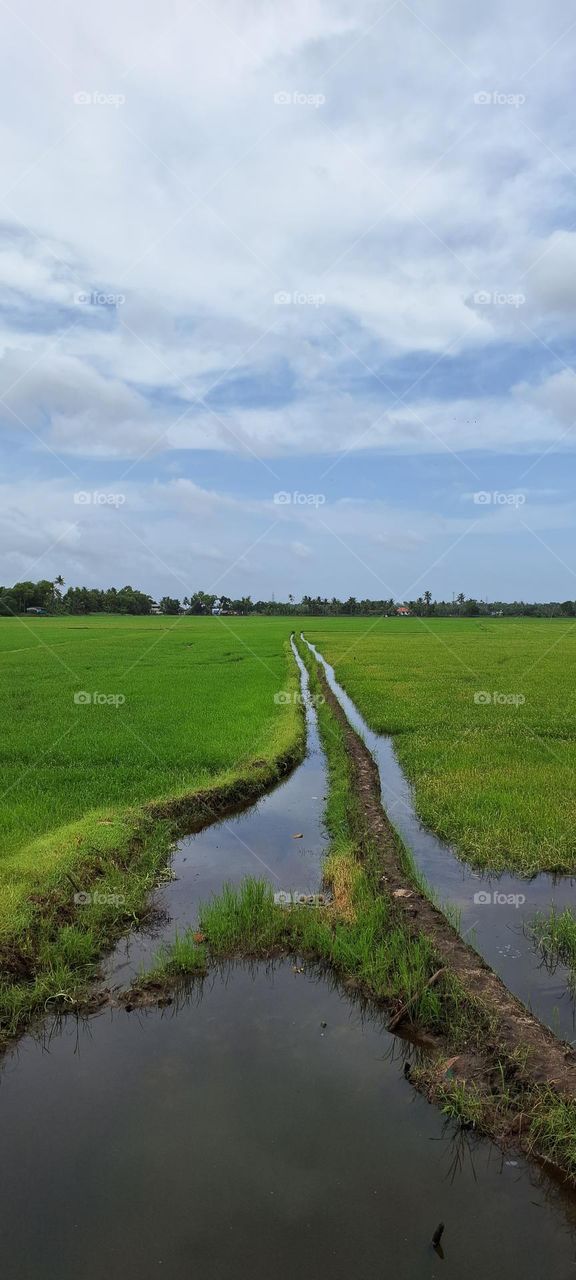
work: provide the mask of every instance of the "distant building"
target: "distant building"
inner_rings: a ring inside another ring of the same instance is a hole
[[[45,616],[47,616],[47,612],[44,608],[38,607],[26,607],[26,614]]]
[[[151,614],[159,615],[162,612],[159,603],[153,602],[151,606],[151,611],[150,609]]]
[[[396,610],[397,616],[411,616],[411,610],[406,606],[399,606]]]

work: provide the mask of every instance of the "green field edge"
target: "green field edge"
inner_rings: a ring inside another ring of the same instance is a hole
[[[85,1002],[103,956],[123,934],[145,922],[151,913],[150,894],[162,878],[170,878],[169,866],[175,839],[196,832],[253,803],[280,781],[304,758],[306,745],[305,714],[299,699],[299,673],[287,641],[285,689],[293,696],[282,710],[268,761],[258,757],[218,774],[208,786],[171,796],[163,796],[123,810],[100,809],[33,842],[29,849],[48,845],[59,854],[51,874],[30,881],[16,905],[12,920],[0,928],[0,1052],[27,1029],[33,1019],[46,1012],[73,1008]]]
[[[383,890],[379,852],[365,826],[360,799],[355,788],[344,730],[326,701],[316,698],[320,738],[327,758],[329,782],[325,818],[331,842],[324,866],[324,882],[332,890],[332,903],[321,909],[276,906],[271,888],[265,882],[249,879],[238,888],[226,885],[218,896],[201,907],[197,931],[185,930],[161,948],[150,970],[141,974],[121,1000],[128,1007],[166,1001],[169,990],[185,991],[191,979],[202,981],[212,966],[222,966],[232,960],[268,960],[287,955],[332,975],[346,993],[365,998],[391,1013],[390,1030],[401,1021],[412,1039],[425,1046],[424,1060],[408,1071],[411,1082],[455,1122],[506,1147],[518,1148],[576,1182],[576,1100],[531,1077],[529,1051],[512,1051],[501,1041],[498,1014],[483,1001],[470,995],[423,931],[409,930],[395,900]],[[422,891],[422,882],[400,837],[393,831],[400,863],[407,882]],[[313,655],[297,642],[314,694],[323,695]]]

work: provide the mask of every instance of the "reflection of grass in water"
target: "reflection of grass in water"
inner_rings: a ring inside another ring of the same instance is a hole
[[[553,970],[559,962],[566,965],[570,971],[568,983],[572,996],[576,995],[576,917],[568,906],[560,914],[554,907],[549,914],[537,913],[530,923],[528,928],[547,966]]]

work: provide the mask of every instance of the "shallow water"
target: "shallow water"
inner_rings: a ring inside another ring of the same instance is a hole
[[[85,1022],[67,1017],[26,1038],[6,1057],[0,1077],[0,1233],[3,1268],[8,1280],[146,1280],[150,1277],[269,1280],[271,1275],[290,1280],[367,1280],[386,1274],[401,1280],[538,1278],[549,1273],[561,1280],[576,1276],[576,1199],[511,1152],[505,1157],[488,1141],[471,1142],[422,1099],[404,1077],[403,1058],[416,1053],[329,981],[284,959],[271,966],[236,965],[213,973],[168,1009],[131,1012],[107,1008]],[[313,708],[307,705],[310,755],[292,776],[248,812],[180,843],[174,862],[176,876],[158,894],[171,919],[155,934],[134,935],[118,947],[108,965],[108,980],[123,985],[164,938],[196,919],[199,900],[248,873],[269,876],[275,888],[312,889],[319,887],[324,836],[322,816],[326,777]],[[443,1260],[431,1248],[431,1235],[440,1221],[445,1223]]]
[[[210,1280],[267,1279],[272,1276],[368,1280],[385,1274],[404,1280],[441,1276],[472,1280],[574,1276],[574,1207],[537,1172],[485,1142],[469,1145],[404,1080],[400,1055],[390,1056],[396,1041],[322,979],[296,973],[287,960],[270,969],[235,967],[225,976],[214,976],[177,1011],[107,1012],[83,1025],[68,1019],[45,1052],[28,1040],[7,1067],[0,1090],[2,1260],[9,1280],[95,1280],[201,1276]],[[443,1263],[429,1243],[439,1221],[446,1222]]]
[[[458,858],[452,848],[422,825],[415,810],[411,787],[397,759],[391,736],[378,734],[370,729],[359,710],[335,677],[334,670],[312,643],[302,637],[323,667],[329,684],[339,700],[353,728],[361,735],[378,766],[384,808],[440,902],[455,907],[460,915],[460,931],[499,975],[510,990],[545,1023],[563,1038],[575,1043],[576,1031],[575,1003],[568,987],[569,971],[560,964],[552,974],[542,962],[524,928],[538,911],[547,911],[554,905],[559,910],[576,904],[576,882],[574,878],[543,874],[527,879],[512,875],[484,875],[472,870]]]

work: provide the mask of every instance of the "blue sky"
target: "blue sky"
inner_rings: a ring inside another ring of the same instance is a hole
[[[569,3],[463,6],[457,3],[331,3],[297,0],[286,8],[244,0],[101,3],[94,12],[66,2],[51,6],[27,0],[2,12],[2,175],[0,181],[0,447],[1,453],[0,582],[62,574],[68,584],[135,584],[157,596],[203,589],[260,597],[315,594],[411,598],[428,588],[439,598],[460,591],[488,598],[576,598],[573,471],[576,389],[573,361],[576,311],[576,156],[572,87],[576,23]]]

